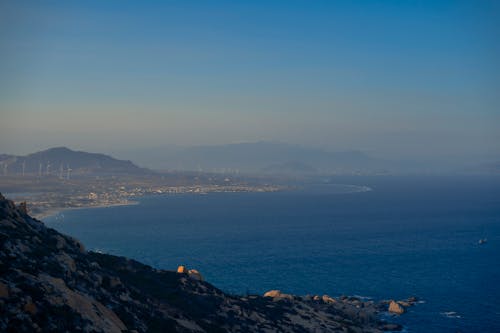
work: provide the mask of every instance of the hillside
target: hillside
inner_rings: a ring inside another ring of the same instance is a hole
[[[195,272],[180,273],[155,269],[130,259],[86,251],[80,242],[46,227],[42,222],[30,217],[23,205],[17,206],[0,195],[0,331],[5,332],[240,332],[379,332],[383,330],[402,329],[399,325],[382,322],[377,314],[388,309],[387,302],[378,303],[363,301],[354,297],[343,297],[336,299],[326,296],[296,296],[274,292],[268,293],[266,297],[228,295],[205,281]],[[393,301],[390,308],[395,311],[403,309]]]
[[[107,155],[80,151],[76,151],[63,147],[57,147],[23,156],[0,155],[1,173],[8,175],[18,175],[25,174],[58,176],[62,178],[72,175],[93,175],[134,174],[138,174],[150,172],[148,170],[137,166],[130,161],[116,159]]]

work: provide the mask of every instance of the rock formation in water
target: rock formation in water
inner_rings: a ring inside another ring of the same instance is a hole
[[[61,234],[27,215],[25,207],[16,207],[14,203],[0,195],[0,332],[378,332],[389,329],[402,329],[399,325],[390,324],[380,320],[378,313],[387,310],[387,305],[348,297],[335,299],[326,295],[322,297],[305,296],[301,297],[282,293],[278,291],[261,296],[239,296],[226,294],[203,280],[199,272],[182,268],[179,273],[174,271],[158,270],[130,259],[87,251],[81,243],[75,239]]]
[[[392,313],[399,314],[403,314],[405,311],[404,307],[399,303],[401,302],[397,302],[393,300],[389,303],[389,307],[388,311]]]

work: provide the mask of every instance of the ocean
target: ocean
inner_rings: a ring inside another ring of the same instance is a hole
[[[500,177],[461,176],[379,176],[375,177],[338,177],[305,184],[299,190],[269,193],[234,193],[184,194],[142,197],[137,205],[65,211],[44,220],[51,227],[80,239],[88,249],[133,258],[157,268],[174,270],[181,264],[199,270],[207,281],[227,292],[241,294],[261,294],[270,289],[279,289],[287,293],[300,294],[356,295],[375,299],[403,299],[415,295],[422,301],[402,316],[391,319],[404,325],[407,332],[500,332]],[[479,239],[487,239],[486,244],[478,244]]]

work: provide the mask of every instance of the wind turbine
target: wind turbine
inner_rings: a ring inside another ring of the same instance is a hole
[[[69,164],[67,164],[67,180],[71,179],[70,178],[70,173],[72,169],[69,167]]]

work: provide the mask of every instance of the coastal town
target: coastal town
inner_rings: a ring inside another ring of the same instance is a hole
[[[276,180],[268,177],[243,175],[225,170],[221,172],[213,172],[166,170],[152,170],[140,167],[128,160],[119,160],[107,155],[73,150],[63,147],[57,147],[24,156],[0,154],[0,191],[17,202],[25,202],[28,212],[37,219],[52,215],[62,210],[71,209],[135,204],[139,197],[151,195],[202,194],[217,192],[273,192],[283,190],[286,186],[278,185]]]
[[[273,192],[285,189],[285,187],[252,180],[235,179],[219,175],[195,175],[185,174],[176,176],[159,174],[146,176],[133,176],[129,175],[120,177],[113,176],[107,177],[77,177],[70,179],[61,179],[57,177],[48,177],[42,178],[24,176],[0,177],[0,188],[17,202],[25,202],[28,210],[33,217],[42,218],[52,215],[61,210],[82,208],[103,207],[135,204],[137,199],[144,196],[155,195],[195,194],[201,195],[218,192]]]

